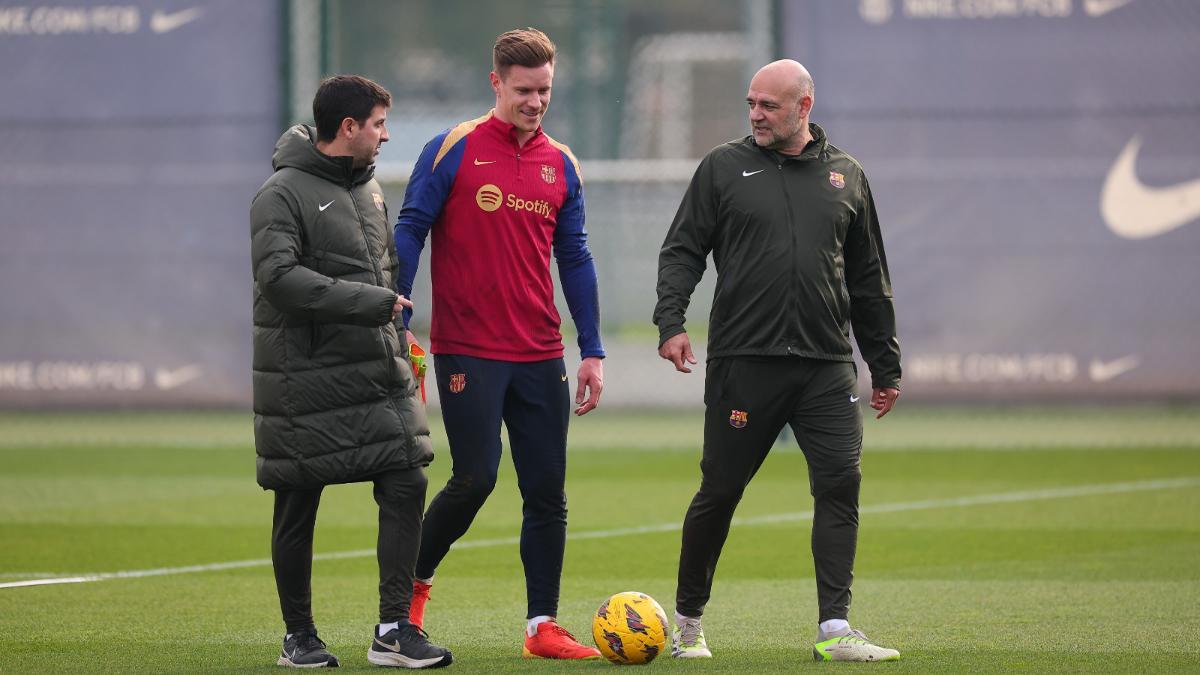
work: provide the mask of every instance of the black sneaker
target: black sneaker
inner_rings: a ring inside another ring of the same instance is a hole
[[[339,667],[338,658],[327,651],[325,643],[318,637],[316,630],[297,632],[284,639],[282,652],[276,665],[301,668]]]
[[[373,665],[412,668],[435,668],[449,665],[452,661],[452,655],[449,650],[430,643],[427,634],[422,629],[410,624],[405,624],[389,631],[383,636],[374,639],[368,653],[368,661]],[[374,633],[378,636],[378,625]]]

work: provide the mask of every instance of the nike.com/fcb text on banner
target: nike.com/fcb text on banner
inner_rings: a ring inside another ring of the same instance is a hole
[[[1029,401],[1200,398],[1200,265],[1200,93],[1195,69],[1200,60],[1200,6],[1193,0],[815,0],[781,3],[780,55],[804,61],[817,80],[815,118],[870,174],[896,294],[906,399]],[[282,129],[280,4],[218,0],[178,4],[137,0],[117,3],[0,3],[0,63],[0,131],[5,169],[0,174],[0,350],[0,407],[249,405],[250,280],[246,274],[245,206],[271,169],[264,160]],[[633,304],[611,289],[652,290],[655,250],[641,258],[645,232],[666,227],[685,185],[671,186],[662,218],[631,219],[656,207],[643,183],[589,183],[589,239],[615,267],[599,269],[608,317]],[[635,374],[658,365],[653,346],[631,345],[610,363],[613,397],[632,380],[618,363]],[[655,380],[652,403],[687,404],[697,392],[674,393],[671,382]],[[740,68],[705,90],[745,92]],[[536,199],[520,202],[496,191],[495,209],[540,209]],[[394,124],[405,115],[396,109],[388,160],[408,161]],[[692,144],[710,148],[728,137],[710,137],[697,122]],[[562,95],[581,84],[565,68],[559,75]],[[691,326],[705,323],[706,306],[690,310]],[[403,191],[388,186],[393,215]],[[668,20],[664,34],[686,29]]]
[[[0,2],[0,135],[4,169],[0,174],[0,315],[0,407],[249,405],[251,280],[247,272],[247,208],[256,189],[270,173],[269,152],[281,130],[280,43],[281,3],[222,1],[173,3],[137,0],[116,3]]]

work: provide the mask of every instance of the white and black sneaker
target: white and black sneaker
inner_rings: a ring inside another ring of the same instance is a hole
[[[404,624],[374,639],[368,653],[368,660],[372,665],[410,668],[414,669],[443,667],[453,662],[450,650],[429,643],[428,635],[419,627],[409,624]],[[378,625],[374,633],[378,636]]]
[[[315,629],[310,631],[302,631],[285,636],[281,655],[277,661],[277,665],[299,668],[339,667],[338,658],[327,651],[325,643],[318,637]]]

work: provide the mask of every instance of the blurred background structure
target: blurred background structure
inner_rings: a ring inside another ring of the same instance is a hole
[[[249,406],[251,275],[247,211],[253,194],[269,173],[273,142],[291,122],[310,120],[311,96],[323,75],[356,72],[383,83],[396,97],[378,170],[393,217],[399,211],[409,170],[424,143],[442,129],[484,113],[494,101],[487,82],[492,41],[503,30],[530,25],[545,30],[560,48],[547,132],[572,146],[583,166],[590,242],[598,267],[608,360],[605,405],[638,407],[700,404],[702,374],[679,375],[656,355],[657,335],[651,323],[658,248],[698,159],[714,146],[747,133],[744,94],[752,72],[773,58],[792,57],[808,65],[817,85],[813,119],[864,165],[877,201],[896,297],[907,400],[1029,402],[1200,400],[1200,151],[1200,3],[1190,0],[520,0],[500,3],[361,0],[143,0],[61,3],[0,2],[0,408]],[[689,331],[703,338],[714,272],[710,269],[689,311]],[[417,333],[428,330],[428,264],[414,291]],[[567,320],[568,359],[577,358]]]

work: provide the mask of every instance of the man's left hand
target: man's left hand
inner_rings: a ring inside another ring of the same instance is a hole
[[[595,357],[583,358],[577,374],[578,385],[575,400],[576,407],[575,415],[583,415],[598,407],[603,387],[603,370],[602,359]]]
[[[876,418],[881,418],[891,410],[900,394],[899,390],[894,388],[873,388],[870,407],[878,411]]]

